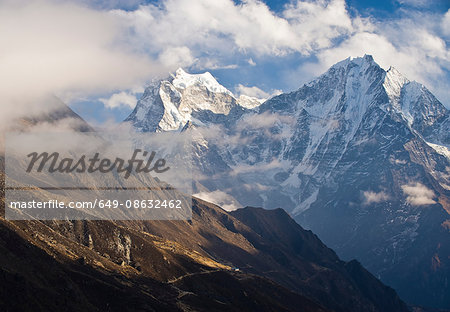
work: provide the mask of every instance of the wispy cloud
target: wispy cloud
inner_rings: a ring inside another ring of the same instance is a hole
[[[230,195],[222,191],[218,190],[211,192],[201,192],[193,195],[193,196],[220,206],[222,208],[227,211],[232,211],[242,207],[242,205]]]
[[[255,86],[249,87],[242,85],[243,84],[238,84],[235,89],[236,89],[236,93],[239,95],[244,95],[257,98],[260,99],[266,99],[270,97],[270,94]]]
[[[423,7],[430,3],[426,0],[397,0],[398,3],[402,5],[404,5],[416,7]]]
[[[136,95],[122,91],[123,92],[115,93],[108,98],[102,98],[98,99],[107,107],[110,108],[114,108],[122,106],[133,108],[136,106],[137,100]]]
[[[446,13],[442,19],[441,26],[441,28],[443,32],[447,37],[447,38],[450,37],[450,8]]]
[[[163,48],[176,52],[175,48],[184,47],[179,52],[183,55],[192,55],[197,63],[201,63],[204,56],[222,58],[234,53],[262,55],[274,55],[281,56],[291,52],[298,52],[307,55],[317,49],[332,46],[332,40],[350,32],[352,28],[352,21],[345,8],[345,1],[340,0],[309,2],[298,1],[288,5],[280,15],[273,12],[265,3],[255,0],[250,0],[237,4],[231,0],[219,0],[215,1],[201,0],[193,0],[188,2],[181,0],[166,0],[158,3],[141,6],[135,11],[114,10],[114,14],[122,19],[125,27],[129,27],[135,35],[131,39],[133,45],[155,54],[164,54]],[[170,57],[173,61],[182,58],[175,53],[171,53]],[[250,63],[254,63],[252,58]]]
[[[402,185],[401,187],[403,191],[406,196],[406,201],[410,204],[414,206],[429,205],[436,203],[434,199],[436,194],[430,189],[424,185],[418,182],[414,182],[416,183],[411,183],[406,185]]]
[[[363,192],[364,200],[364,204],[369,205],[375,203],[379,203],[388,201],[390,198],[390,196],[386,193],[383,191],[379,192],[369,191],[365,191]]]
[[[147,55],[133,50],[121,41],[124,34],[116,17],[110,13],[67,2],[49,1],[1,1],[0,6],[0,82],[0,100],[2,104],[2,124],[24,113],[28,114],[32,106],[37,106],[37,98],[49,93],[57,94],[67,100],[73,97],[83,97],[89,94],[99,94],[118,89],[128,89],[140,84],[150,77],[166,71],[160,64]]]

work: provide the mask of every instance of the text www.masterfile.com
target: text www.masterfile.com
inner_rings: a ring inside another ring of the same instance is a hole
[[[135,209],[181,209],[181,200],[172,199],[168,200],[155,200],[151,199],[143,200],[138,199],[134,200],[129,199],[124,201],[103,199],[96,199],[88,201],[71,201],[67,202],[54,199],[43,201],[30,200],[32,201],[10,201],[8,204],[9,207],[15,209],[89,209],[94,209],[98,208],[103,209],[116,209],[120,208]]]

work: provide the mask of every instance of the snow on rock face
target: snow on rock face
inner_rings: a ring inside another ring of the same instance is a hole
[[[403,116],[407,119],[411,127],[420,133],[428,141],[448,147],[450,147],[450,127],[449,112],[434,96],[425,86],[413,81],[406,84],[402,90],[401,104]]]
[[[401,94],[402,89],[405,84],[410,81],[405,77],[393,67],[390,67],[388,71],[386,72],[384,81],[383,86],[386,92],[393,107],[398,110],[402,110],[402,107],[399,106],[399,102]]]
[[[431,142],[449,147],[450,141],[448,132],[449,128],[449,115],[448,111],[434,96],[425,86],[415,81],[410,81],[395,69],[392,66],[386,73],[383,85],[385,91],[388,96],[390,107],[402,118],[406,121],[410,128],[416,131],[426,139]]]
[[[178,89],[186,89],[192,86],[203,86],[207,88],[211,92],[220,93],[224,93],[233,96],[231,92],[217,82],[215,78],[208,72],[201,74],[189,74],[185,72],[181,67],[176,71],[176,75],[172,81],[173,86]]]

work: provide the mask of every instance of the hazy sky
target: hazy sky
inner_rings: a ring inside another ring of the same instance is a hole
[[[383,68],[395,67],[410,79],[419,81],[429,87],[446,106],[450,108],[450,52],[448,48],[450,37],[450,20],[449,1],[401,0],[369,1],[341,0],[291,1],[173,0],[147,1],[61,1],[10,1],[0,0],[0,95],[9,97],[28,96],[46,92],[56,94],[90,122],[121,121],[129,114],[147,83],[181,67],[192,73],[209,71],[225,86],[233,92],[266,97],[278,90],[287,91],[295,90],[341,59],[371,54]]]

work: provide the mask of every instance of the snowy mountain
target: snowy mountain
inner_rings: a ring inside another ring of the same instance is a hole
[[[407,302],[438,307],[450,307],[450,239],[450,123],[449,112],[423,85],[405,78],[394,67],[386,71],[376,64],[370,55],[361,58],[347,59],[334,65],[324,74],[296,91],[274,97],[261,104],[255,99],[245,104],[220,85],[210,74],[190,75],[179,69],[173,77],[150,85],[128,120],[140,131],[163,131],[187,129],[196,129],[194,137],[194,160],[199,171],[196,180],[196,195],[231,209],[246,205],[270,208],[282,207],[289,211],[300,224],[312,230],[344,259],[357,258],[372,272],[397,290]]]
[[[233,109],[240,109],[253,108],[261,104],[257,99],[245,96],[236,99],[231,92],[217,82],[215,78],[208,72],[203,74],[193,75],[186,73],[183,69],[179,68],[169,79],[155,82],[145,90],[145,93],[139,101],[135,109],[125,121],[131,121],[136,128],[141,131],[168,131],[181,129],[189,121],[193,120],[193,114],[202,111],[208,111],[217,115],[228,115]],[[196,120],[197,123],[201,124],[202,120]]]

